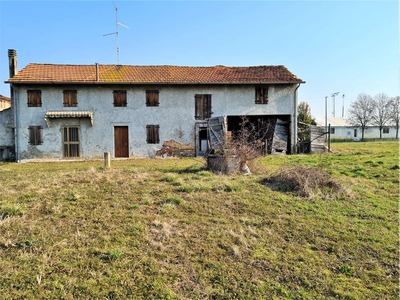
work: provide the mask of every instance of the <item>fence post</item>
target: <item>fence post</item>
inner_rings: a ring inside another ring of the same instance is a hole
[[[110,156],[110,152],[104,152],[104,165],[106,168],[110,168],[111,161]]]
[[[330,138],[331,132],[331,124],[329,124],[328,127],[328,152],[331,152],[331,145],[330,147],[331,143],[331,136]]]

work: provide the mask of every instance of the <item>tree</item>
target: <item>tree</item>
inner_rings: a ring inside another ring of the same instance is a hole
[[[400,98],[398,95],[397,97],[393,97],[391,100],[391,119],[394,123],[396,127],[396,139],[398,139],[399,128],[400,124]]]
[[[353,126],[357,126],[361,128],[362,136],[362,140],[364,140],[364,134],[366,127],[372,123],[375,109],[375,105],[374,101],[371,96],[363,93],[360,93],[355,101],[351,103],[350,107],[348,111],[348,120]]]
[[[298,143],[299,151],[302,152],[308,152],[310,151],[309,146],[310,148],[311,136],[310,125],[316,125],[316,122],[314,118],[312,118],[311,114],[311,110],[308,103],[306,102],[300,102],[297,109],[298,109],[297,122],[298,120]]]
[[[384,126],[391,120],[392,116],[392,111],[391,99],[384,93],[380,93],[375,96],[373,101],[374,101],[375,108],[373,116],[373,123],[378,126],[380,134],[380,139],[382,139],[382,131]]]
[[[312,125],[316,125],[316,122],[314,118],[312,118],[311,114],[311,110],[308,103],[306,102],[300,102],[298,106],[298,114],[297,118],[298,122],[300,122]]]

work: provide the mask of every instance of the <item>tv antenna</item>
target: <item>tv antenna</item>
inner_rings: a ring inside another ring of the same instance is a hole
[[[116,39],[117,59],[117,63],[119,66],[119,55],[120,51],[119,44],[119,25],[129,29],[129,27],[123,24],[118,21],[118,9],[115,4],[113,0],[112,3],[113,3],[116,13],[116,31],[111,33],[105,34],[102,36],[116,35]]]

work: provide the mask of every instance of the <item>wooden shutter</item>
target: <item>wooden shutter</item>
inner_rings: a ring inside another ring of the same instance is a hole
[[[267,104],[268,102],[268,87],[260,86],[255,88],[255,103],[258,104]]]
[[[159,91],[157,90],[146,90],[146,106],[159,106]]]
[[[29,129],[29,144],[34,145],[40,145],[43,143],[42,134],[42,127],[40,126],[30,126]]]
[[[64,97],[63,95],[64,101],[64,107],[76,107],[77,105],[77,91],[75,90],[65,90],[63,91]]]
[[[115,90],[113,93],[114,102],[114,106],[117,107],[126,107],[127,105],[127,98],[126,91],[124,90]]]
[[[195,119],[198,119],[203,120],[211,117],[212,112],[211,111],[211,94],[196,94],[195,97]]]
[[[42,105],[41,100],[41,90],[28,90],[28,106],[31,107],[39,107]]]
[[[211,108],[211,95],[209,94],[205,95],[204,96],[204,106],[205,104],[204,116],[206,119],[211,118],[211,113],[212,115]]]
[[[159,137],[159,125],[147,125],[146,128],[147,139],[147,143],[152,144],[157,144],[160,142]]]

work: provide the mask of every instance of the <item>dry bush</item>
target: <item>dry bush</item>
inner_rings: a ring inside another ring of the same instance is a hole
[[[284,192],[291,192],[302,197],[311,199],[317,197],[324,199],[339,199],[350,195],[350,192],[340,183],[334,180],[330,174],[314,167],[298,166],[294,167],[283,167],[275,174],[263,180],[263,184],[267,185],[273,189]]]

